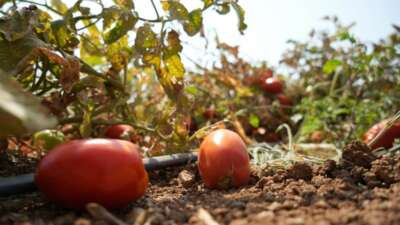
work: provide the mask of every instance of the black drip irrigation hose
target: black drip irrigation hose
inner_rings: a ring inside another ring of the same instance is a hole
[[[35,191],[37,190],[36,186],[34,182],[34,173],[25,174],[12,177],[2,178],[0,176],[0,197],[4,197],[13,195],[26,193]],[[197,162],[197,153],[181,153],[179,154],[175,154],[164,156],[145,158],[143,161],[145,167],[147,171],[152,171],[170,167],[184,165],[193,162]]]

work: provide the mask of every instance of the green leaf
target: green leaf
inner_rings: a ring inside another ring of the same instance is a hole
[[[189,86],[185,87],[185,91],[190,94],[195,95],[193,96],[197,95],[197,94],[199,91],[196,86],[192,85],[193,86]]]
[[[239,31],[242,35],[243,33],[243,31],[247,28],[247,24],[245,22],[245,12],[244,10],[238,3],[234,2],[233,1],[232,6],[235,10],[238,16],[239,22]]]
[[[123,7],[121,8],[130,9],[134,9],[134,5],[133,0],[113,0],[113,2],[119,6]]]
[[[197,10],[193,10],[189,15],[189,20],[184,23],[183,26],[183,27],[185,31],[189,36],[193,36],[199,32],[201,30],[202,26],[202,20],[203,22],[202,14],[202,10],[200,9],[195,9]]]
[[[174,1],[162,1],[162,6],[165,11],[169,12],[169,15],[171,19],[183,20],[187,20],[189,17],[189,13],[185,6],[182,4],[178,2]]]
[[[342,65],[342,62],[338,60],[333,59],[328,61],[324,64],[323,69],[324,74],[330,75],[328,74],[330,74],[336,70],[338,66]]]
[[[126,35],[129,30],[133,29],[137,21],[137,18],[135,17],[130,13],[125,13],[121,14],[119,19],[113,28],[105,34],[104,39],[105,43],[110,44],[118,40],[125,35]]]
[[[251,114],[249,118],[249,121],[250,125],[254,127],[254,128],[258,128],[260,124],[260,120],[258,116],[254,114]]]
[[[152,52],[156,47],[157,49],[159,45],[159,41],[156,35],[151,28],[149,24],[148,25],[147,23],[142,26],[138,28],[135,41],[135,49],[140,53]]]
[[[355,43],[356,41],[356,40],[352,35],[351,36],[349,32],[345,31],[340,33],[339,32],[339,36],[340,40],[348,40],[352,43]]]
[[[0,74],[0,121],[2,121],[0,127],[0,138],[4,138],[10,135],[24,135],[39,130],[54,127],[57,123],[56,119],[49,115],[36,97],[31,94],[24,91],[22,89],[17,82],[9,79]]]
[[[51,6],[52,6],[58,11],[63,14],[67,12],[68,11],[68,7],[60,0],[51,0]]]

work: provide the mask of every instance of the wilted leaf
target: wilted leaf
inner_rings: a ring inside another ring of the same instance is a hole
[[[78,59],[73,57],[68,57],[68,59],[67,57],[64,65],[63,65],[59,80],[60,83],[64,90],[68,93],[70,92],[74,84],[79,81],[80,75],[80,64]]]
[[[7,40],[0,41],[0,69],[7,73],[10,76],[14,75],[22,70],[24,68],[18,68],[21,66],[20,61],[24,59],[28,55],[35,49],[39,47],[43,47],[47,45],[44,42],[37,38],[37,37],[34,33],[30,33],[22,38],[12,42],[6,41]]]
[[[168,11],[171,18],[172,19],[183,20],[187,20],[189,17],[189,13],[185,6],[182,4],[176,1],[162,1],[162,6],[165,11]]]
[[[158,68],[159,68],[161,63],[161,59],[159,55],[160,54],[148,53],[144,53],[143,56],[143,63],[147,65],[153,65],[157,67]]]
[[[159,40],[158,40],[156,35],[152,30],[149,24],[144,24],[144,25],[138,28],[135,41],[135,48],[138,52],[142,53],[151,52],[152,50],[153,49],[158,47],[159,45]]]
[[[239,22],[239,31],[242,35],[243,33],[243,31],[247,28],[247,24],[245,22],[245,12],[244,10],[238,3],[234,2],[233,1],[232,6],[235,10],[238,16]]]
[[[258,128],[260,124],[260,120],[258,116],[254,114],[251,114],[249,118],[249,122],[252,127],[257,128]]]
[[[219,14],[224,15],[230,12],[230,8],[229,3],[224,3],[217,6],[219,7],[216,10]]]
[[[59,12],[63,14],[67,12],[68,11],[68,7],[60,0],[51,0],[51,6],[52,6]]]
[[[35,9],[24,8],[24,9],[15,12],[9,16],[5,16],[0,18],[0,33],[3,34],[6,40],[11,42],[22,38],[32,32],[32,27],[38,23],[38,15]]]
[[[113,28],[105,34],[104,39],[105,43],[110,44],[118,40],[125,35],[126,35],[129,30],[133,29],[137,21],[137,18],[132,15],[132,13],[131,13],[126,12],[121,15]]]
[[[204,6],[203,8],[208,8],[210,6],[214,3],[214,0],[203,0]]]
[[[173,84],[174,83],[175,83],[182,79],[185,72],[185,70],[180,58],[179,55],[169,55],[164,57],[163,56],[163,61],[169,76],[168,76]]]
[[[202,14],[202,10],[200,9],[196,9],[189,14],[189,20],[184,23],[183,26],[185,31],[188,35],[193,36],[198,33],[201,29],[202,25],[202,19],[203,21]]]
[[[168,45],[166,49],[168,55],[169,54],[176,54],[182,51],[182,47],[181,42],[179,38],[179,34],[175,31],[173,30],[168,33],[167,38]]]
[[[337,60],[333,59],[335,60],[330,60],[325,63],[323,67],[323,71],[324,73],[329,75],[330,74],[335,71],[337,67],[341,65],[342,63],[341,61]]]
[[[0,125],[0,138],[4,138],[10,135],[24,135],[39,130],[54,127],[57,123],[56,119],[47,114],[45,109],[40,104],[39,100],[31,94],[23,91],[19,84],[9,79],[4,77],[0,73],[0,121],[3,121]]]
[[[128,9],[133,9],[134,7],[134,5],[133,0],[113,0],[113,2],[122,7]]]
[[[83,119],[82,123],[79,127],[79,129],[80,133],[83,138],[87,138],[91,136],[92,130],[92,122],[91,124],[92,118],[92,111],[89,109],[92,107],[88,106],[88,109],[84,111]]]
[[[58,20],[52,22],[51,27],[52,32],[52,36],[50,36],[50,40],[54,42],[62,48],[71,47],[75,47],[79,42],[79,41],[75,36],[73,31],[69,28],[65,20]],[[78,40],[78,43],[74,43],[77,41]]]
[[[177,95],[183,87],[183,78],[185,71],[184,67],[179,56],[180,55],[164,55],[163,58],[163,65],[164,65],[161,69],[161,78],[160,82],[169,96],[169,97],[173,98],[177,97]]]
[[[105,30],[109,28],[118,18],[118,17],[121,13],[122,10],[119,8],[115,6],[111,6],[113,7],[105,8],[104,8],[102,12],[103,24],[103,30]]]
[[[113,70],[117,71],[117,72],[123,69],[127,64],[130,58],[131,53],[131,49],[128,45],[128,38],[129,37],[125,36],[124,37],[119,40],[119,41],[112,44],[108,46],[107,51],[107,58],[110,63],[111,61],[111,63]]]

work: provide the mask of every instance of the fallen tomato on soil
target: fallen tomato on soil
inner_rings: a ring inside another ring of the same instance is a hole
[[[387,129],[385,133],[371,146],[369,146],[373,149],[376,149],[381,147],[386,148],[391,148],[393,145],[393,143],[396,138],[400,138],[400,122],[396,122],[398,123],[393,124],[393,126]],[[384,120],[374,125],[364,134],[363,138],[363,142],[367,144],[373,140],[385,127],[388,121],[389,120]]]
[[[33,143],[35,147],[41,150],[48,151],[52,149],[56,146],[64,142],[65,141],[65,137],[63,133],[57,130],[50,130],[46,129],[48,130],[44,130],[36,132],[33,136]]]
[[[199,152],[199,163],[198,165],[201,177],[206,187],[211,188],[227,188],[231,186],[238,187],[247,184],[249,180],[249,156],[245,144],[239,135],[232,131],[225,129],[219,129],[212,132],[205,138],[201,144]]]
[[[108,138],[118,139],[131,140],[134,132],[134,128],[132,126],[124,124],[118,124],[110,126],[106,129],[104,135]]]
[[[148,176],[143,164],[141,156],[138,149],[138,146],[127,141],[112,139],[89,139],[85,140],[76,140],[68,142],[58,146],[46,155],[39,164],[35,176],[35,181],[39,190],[43,192],[48,199],[70,208],[83,208],[88,202],[96,202],[108,208],[122,207],[144,195],[148,184]]]

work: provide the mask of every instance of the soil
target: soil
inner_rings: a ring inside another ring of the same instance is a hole
[[[232,225],[257,224],[291,225],[312,224],[328,225],[347,224],[400,224],[400,156],[388,157],[375,157],[365,145],[355,142],[347,146],[343,153],[343,160],[338,164],[333,161],[328,161],[321,165],[311,165],[304,163],[295,163],[290,169],[253,168],[251,182],[246,186],[238,189],[222,190],[211,190],[205,189],[194,164],[150,173],[151,183],[145,197],[123,209],[109,211],[115,218],[110,220],[107,216],[97,216],[92,213],[75,211],[62,208],[45,200],[40,193],[33,193],[0,198],[0,224],[49,225],[64,225],[71,224],[75,225],[106,224],[120,225],[159,224],[189,224],[193,225],[208,224],[228,224]]]

